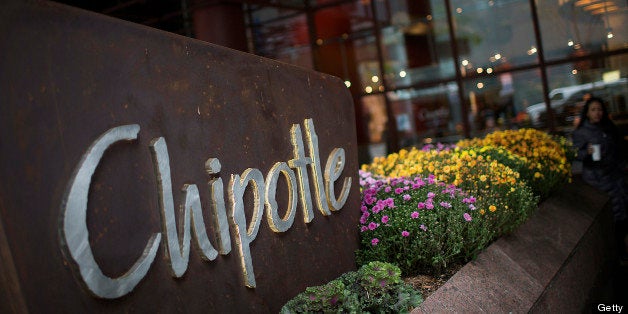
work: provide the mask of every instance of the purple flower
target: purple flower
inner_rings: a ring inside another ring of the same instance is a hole
[[[396,188],[395,190],[395,194],[399,195],[400,194],[404,192],[404,189],[402,188]]]
[[[419,213],[415,211],[411,213],[411,218],[414,219],[418,218],[419,217]]]
[[[419,202],[417,206],[418,209],[424,209],[425,207],[425,203],[423,202]]]
[[[471,221],[472,219],[472,218],[468,213],[464,213],[464,214],[463,216],[466,221]]]
[[[371,241],[371,243],[374,247],[375,246],[379,243],[379,239],[375,238],[374,237]]]
[[[364,232],[368,230],[368,227],[366,226],[362,226],[360,230],[362,232]]]
[[[418,185],[418,189],[419,188],[425,185],[425,183],[422,179],[421,177],[415,177],[414,181],[416,181],[414,182]]]
[[[384,199],[383,204],[389,208],[395,208],[394,200],[393,198],[389,198],[385,200]]]
[[[424,231],[427,231],[427,227],[425,225],[421,224],[419,228]]]
[[[432,174],[431,173],[428,177],[428,183],[430,184],[434,184],[435,182],[435,176]]]
[[[403,200],[405,201],[409,201],[411,198],[411,196],[407,194],[404,194],[403,196]]]
[[[379,225],[373,222],[370,222],[368,226],[368,229],[371,230],[375,230],[378,226]]]
[[[370,195],[366,195],[364,201],[367,205],[370,205],[377,200]]]
[[[426,209],[433,209],[434,207],[433,203],[431,202],[427,202],[425,205]]]
[[[446,202],[440,202],[440,206],[447,208],[451,208],[453,206],[450,203]]]
[[[473,204],[469,204],[468,206],[470,210],[475,210],[476,208]]]
[[[388,186],[387,187],[386,186],[384,190],[387,194],[388,193],[393,189],[389,186]]]
[[[365,224],[367,219],[368,218],[364,215],[362,215],[359,221],[361,224]]]
[[[363,212],[367,212],[368,211],[368,207],[363,205],[362,207],[361,205],[361,211]]]
[[[432,192],[429,192],[427,195],[428,198],[434,198],[435,196],[436,195]]]
[[[388,223],[389,219],[389,216],[385,215],[381,218],[382,223]]]
[[[403,237],[407,237],[409,236],[409,232],[405,230],[403,230],[401,234],[402,234]]]

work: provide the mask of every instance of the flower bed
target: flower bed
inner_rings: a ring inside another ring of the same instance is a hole
[[[466,263],[499,237],[510,233],[523,223],[536,209],[540,200],[546,197],[570,177],[570,164],[573,153],[568,140],[531,129],[523,129],[515,131],[500,131],[492,133],[481,139],[462,140],[455,145],[440,145],[406,149],[376,159],[371,163],[360,168],[360,182],[362,194],[361,215],[358,227],[361,239],[361,248],[355,253],[358,266],[377,261],[391,263],[398,266],[405,277],[421,274],[438,276],[446,271],[449,266]]]

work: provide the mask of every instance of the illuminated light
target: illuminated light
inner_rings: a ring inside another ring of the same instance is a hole
[[[465,59],[466,60],[462,60],[461,64],[464,66],[467,66],[469,63],[469,61]]]
[[[584,10],[590,11],[594,11],[600,9],[606,10],[613,7],[614,5],[614,3],[610,1],[604,1],[606,2],[594,3],[584,6]]]
[[[323,44],[323,39],[320,39],[320,38],[316,40],[316,44],[320,46],[321,45]]]
[[[530,55],[535,54],[537,52],[537,48],[533,46],[528,50],[527,54]]]
[[[612,32],[609,31],[607,34],[607,38],[610,39],[614,37],[612,36],[614,36]]]
[[[619,8],[618,7],[613,5],[605,8],[601,8],[596,10],[591,11],[591,14],[596,15],[610,13],[619,10]]]
[[[385,90],[384,86],[382,85],[381,84],[378,88],[379,91],[382,92]]]
[[[425,138],[424,141],[424,143],[429,144],[433,142],[433,139],[431,138]]]
[[[345,80],[344,83],[348,89],[351,85],[351,82],[349,80]]]
[[[403,78],[406,77],[407,74],[406,71],[403,70],[399,72],[399,76]]]
[[[462,7],[461,9],[460,7],[456,9],[456,12],[460,14],[461,12],[462,14],[463,9],[462,11]]]
[[[379,77],[375,75],[371,77],[372,82],[376,83],[377,82],[379,81]]]
[[[575,75],[579,72],[575,69],[574,69],[570,72],[574,75]]]
[[[621,71],[619,70],[615,70],[607,72],[606,72],[602,74],[602,80],[605,82],[612,82],[620,79],[621,77]]]
[[[430,21],[433,19],[432,15],[427,15],[426,18],[429,22]]]
[[[594,3],[598,1],[599,0],[578,0],[573,4],[576,6],[582,6]]]
[[[567,44],[567,45],[571,47],[571,46],[575,45],[574,44],[573,40],[569,40]]]
[[[501,54],[497,53],[498,54],[494,54],[496,55],[494,56],[496,60],[502,59],[500,58],[502,57]]]
[[[488,5],[491,6],[495,5],[494,4],[494,2],[495,1],[492,0],[488,1]]]
[[[484,69],[483,71],[483,68],[477,68],[476,72],[477,70],[477,73],[483,73]]]
[[[493,69],[491,68],[487,68],[486,71],[489,75],[490,74],[493,72]]]
[[[367,86],[365,89],[366,94],[367,93],[371,93],[373,90],[371,86]]]
[[[477,87],[478,89],[482,89],[484,86],[485,85],[481,82],[479,82],[478,84],[477,82]]]

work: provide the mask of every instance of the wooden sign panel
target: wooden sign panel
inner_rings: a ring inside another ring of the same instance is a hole
[[[278,312],[283,304],[308,286],[320,285],[355,267],[353,251],[359,246],[356,225],[359,215],[358,164],[353,106],[349,93],[339,79],[198,41],[49,2],[11,1],[0,5],[0,286],[0,312],[191,312]]]

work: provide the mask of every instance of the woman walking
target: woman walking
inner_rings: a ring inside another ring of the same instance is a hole
[[[628,258],[628,238],[627,234],[628,228],[628,190],[625,180],[625,162],[623,153],[624,141],[618,129],[610,118],[603,99],[592,97],[586,101],[580,116],[580,122],[573,134],[573,141],[577,151],[577,159],[583,162],[582,177],[585,182],[594,187],[607,193],[611,199],[614,223],[615,221],[617,239],[622,259]]]

